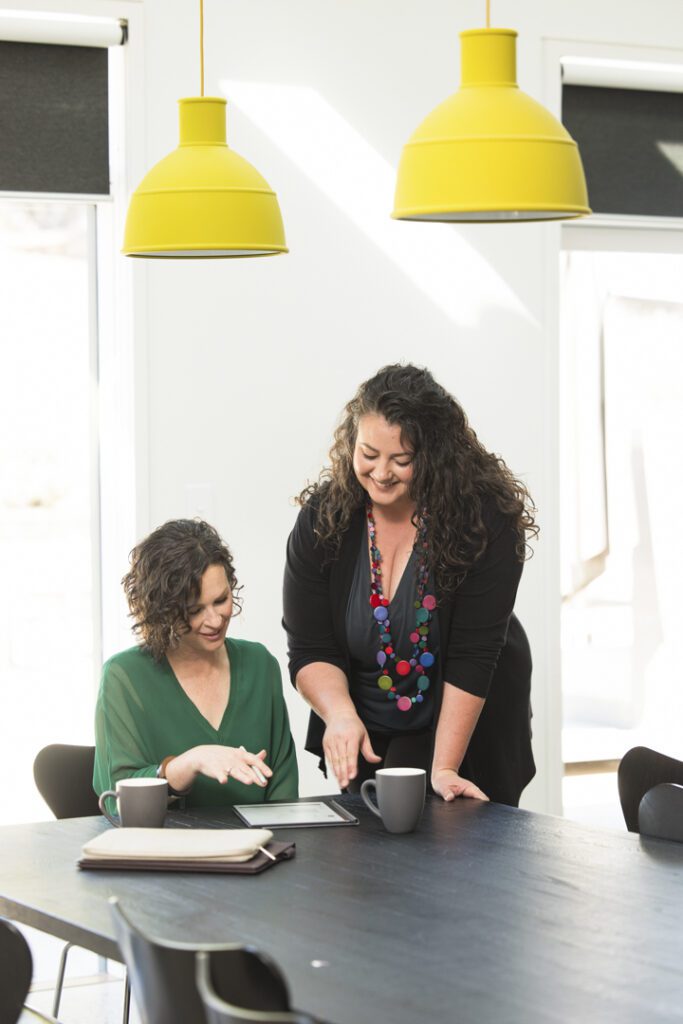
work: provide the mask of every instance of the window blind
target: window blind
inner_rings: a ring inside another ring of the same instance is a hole
[[[0,12],[0,192],[13,192],[103,195],[109,194],[108,47],[125,43],[127,31],[126,23],[110,19],[36,13]]]
[[[642,89],[563,84],[562,97],[562,121],[579,146],[586,176],[591,208],[597,213],[665,217],[683,217],[683,93]]]

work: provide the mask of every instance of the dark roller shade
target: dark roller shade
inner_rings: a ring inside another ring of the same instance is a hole
[[[13,191],[100,194],[109,194],[108,111],[108,54],[106,48],[0,42],[0,191]]]
[[[586,175],[590,206],[594,212],[611,214],[683,217],[683,94],[679,93],[570,85],[563,86],[562,121],[579,146]],[[670,147],[668,157],[661,147]]]

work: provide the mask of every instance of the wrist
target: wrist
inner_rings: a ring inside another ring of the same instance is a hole
[[[156,774],[157,779],[163,779],[167,780],[167,769],[170,763],[175,759],[175,755],[170,755],[164,758],[163,758],[157,769]]]

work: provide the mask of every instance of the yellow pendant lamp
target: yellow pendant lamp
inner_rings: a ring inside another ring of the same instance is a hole
[[[200,0],[200,40],[201,96],[179,100],[180,145],[150,170],[132,195],[126,221],[123,252],[127,256],[154,258],[219,258],[275,255],[287,252],[282,219],[276,195],[265,180],[251,164],[228,147],[226,141],[226,101],[221,97],[204,97],[203,4]]]
[[[461,88],[429,114],[404,146],[398,170],[393,218],[405,220],[456,222],[509,222],[574,218],[590,213],[584,173],[577,145],[559,121],[540,104],[519,89],[516,79],[516,31],[490,27],[489,5],[487,1],[487,28],[461,32]]]

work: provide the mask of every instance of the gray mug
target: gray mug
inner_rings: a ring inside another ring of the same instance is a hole
[[[168,801],[168,782],[164,779],[141,777],[120,780],[116,784],[116,790],[110,790],[102,793],[99,799],[99,806],[103,815],[116,827],[163,827]],[[116,798],[119,820],[117,820],[109,814],[106,808],[106,801],[108,797]]]
[[[424,769],[412,768],[386,768],[376,770],[375,778],[364,781],[360,791],[366,806],[382,820],[385,827],[391,833],[405,833],[413,831],[419,822],[424,808],[426,788],[426,773]],[[378,807],[376,807],[369,794],[372,789],[376,791]]]

